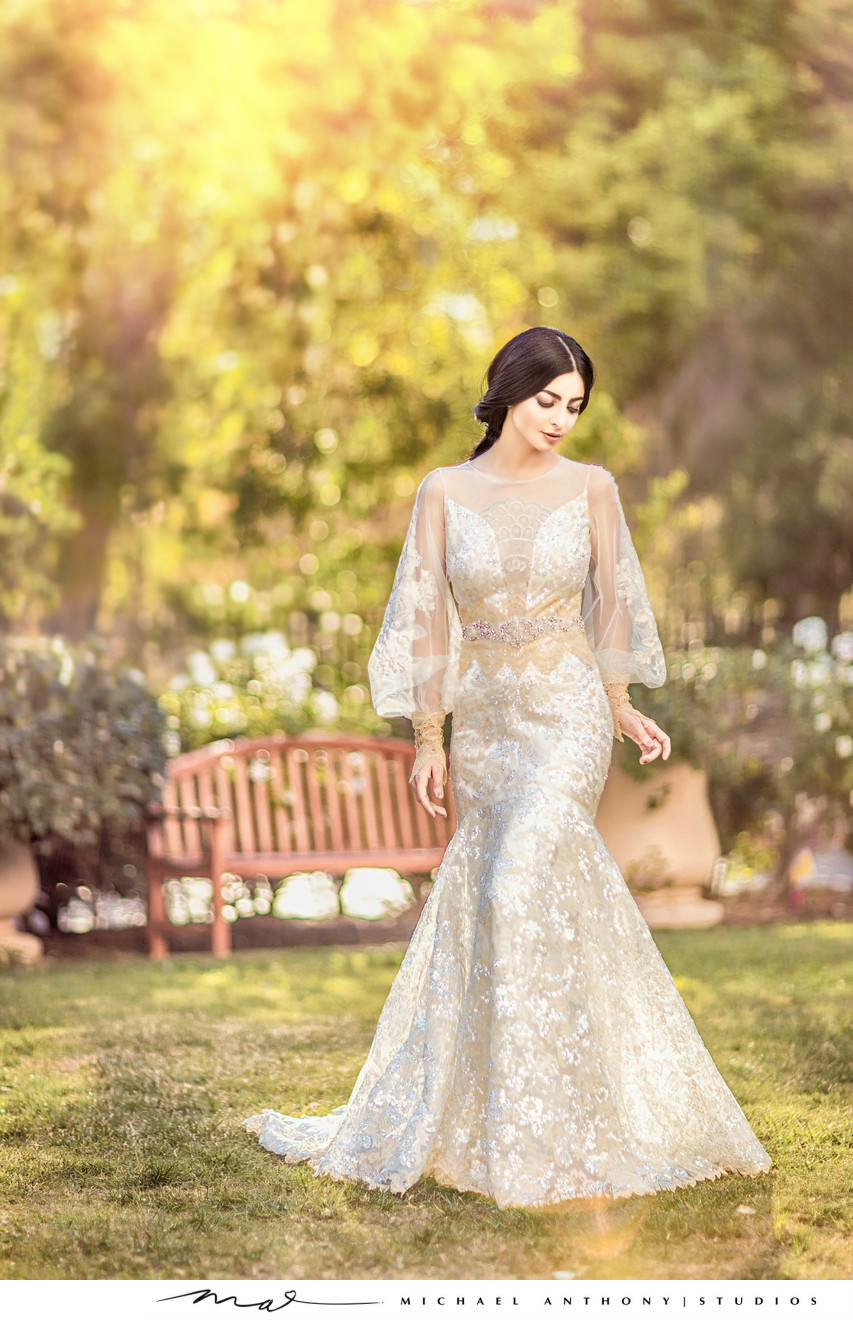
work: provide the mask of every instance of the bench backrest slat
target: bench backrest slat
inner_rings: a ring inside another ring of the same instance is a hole
[[[415,813],[414,817],[416,828],[416,836],[418,848],[430,848],[433,844],[433,839],[430,830],[430,819],[428,815],[425,811],[418,809]]]
[[[347,846],[351,849],[361,849],[365,847],[362,841],[358,811],[357,792],[351,759],[352,753],[340,749],[339,756],[340,774],[345,813],[345,821],[346,829],[345,838]]]
[[[310,748],[308,752],[308,761],[306,765],[306,775],[310,825],[312,837],[312,844],[315,851],[328,851],[330,847],[328,827],[328,814],[321,788],[321,783],[324,773],[322,749]]]
[[[360,768],[361,801],[362,805],[366,841],[368,849],[375,850],[381,847],[380,833],[377,815],[376,757],[371,753],[362,753],[362,762]]]
[[[193,775],[189,774],[178,778],[176,787],[179,809],[185,812],[198,806],[198,795]],[[198,820],[188,816],[183,819],[183,834],[186,851],[191,855],[200,855],[203,850],[202,840]]]
[[[175,779],[167,778],[164,785],[163,794],[163,805],[165,816],[163,822],[163,841],[164,851],[167,856],[180,856],[189,851],[186,849],[181,820],[175,816],[168,815],[178,810],[177,783]]]
[[[392,762],[395,792],[395,799],[398,807],[400,823],[400,837],[403,848],[410,849],[415,848],[415,840],[413,822],[413,813],[414,807],[410,798],[410,788],[406,771],[406,764],[401,756],[395,756]]]
[[[308,757],[304,749],[297,746],[291,746],[286,749],[285,758],[287,785],[287,801],[289,806],[294,836],[294,845],[297,850],[306,852],[311,850],[307,817],[307,803],[303,775],[303,770]]]
[[[291,819],[285,802],[286,791],[281,747],[274,747],[270,749],[271,758],[270,765],[270,789],[273,803],[273,820],[276,852],[291,852],[294,848],[291,829]]]
[[[224,847],[226,854],[236,852],[236,846],[234,800],[232,788],[232,783],[226,768],[226,758],[220,757],[215,761],[214,772],[214,779],[216,791],[215,798],[215,805],[221,810],[225,811]]]
[[[271,776],[270,754],[259,749],[249,764],[249,774],[252,781],[253,796],[257,826],[257,848],[260,853],[273,853],[275,849],[270,806],[269,780]]]
[[[254,823],[248,776],[247,760],[243,757],[229,757],[229,771],[233,773],[234,819],[239,853],[250,854],[256,852]]]
[[[345,829],[341,805],[340,785],[341,781],[339,749],[323,749],[326,761],[325,780],[325,792],[328,809],[332,850],[342,852],[346,849]]]
[[[401,838],[393,808],[393,802],[390,777],[392,773],[392,767],[388,759],[377,755],[374,762],[375,771],[378,785],[378,796],[380,823],[380,836],[381,840]]]
[[[213,784],[213,766],[207,765],[199,768],[198,777],[198,801],[201,808],[218,806]]]

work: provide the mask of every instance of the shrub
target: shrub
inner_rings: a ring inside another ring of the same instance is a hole
[[[146,691],[142,674],[112,665],[102,643],[73,647],[58,637],[0,638],[0,838],[10,836],[30,843],[41,857],[99,845],[106,829],[119,833],[142,822],[145,805],[159,797],[165,760],[163,716],[154,698]]]
[[[808,801],[812,818],[836,825],[849,820],[853,783],[853,633],[842,633],[829,642],[825,622],[814,616],[797,624],[791,640],[779,641],[766,649],[709,647],[697,642],[669,656],[668,682],[659,690],[636,689],[635,704],[665,728],[673,740],[673,754],[707,769],[712,803],[725,849],[731,847],[742,832],[758,836],[774,825],[777,839],[777,874],[784,869],[797,842],[799,807]],[[646,774],[629,752],[622,763],[630,773]]]

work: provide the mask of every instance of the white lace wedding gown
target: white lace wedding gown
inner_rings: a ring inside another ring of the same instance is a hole
[[[369,675],[375,709],[384,716],[452,710],[451,781],[458,823],[378,1022],[373,1042],[347,1102],[327,1115],[298,1118],[267,1110],[243,1122],[265,1148],[292,1162],[309,1161],[316,1173],[402,1193],[423,1176],[493,1198],[498,1205],[534,1207],[597,1194],[618,1197],[670,1189],[733,1171],[751,1175],[768,1170],[771,1162],[709,1055],[633,899],[593,823],[610,762],[614,726],[603,682],[663,683],[666,668],[645,586],[612,477],[604,469],[560,458],[544,477],[509,484],[468,463],[432,471],[421,484]]]

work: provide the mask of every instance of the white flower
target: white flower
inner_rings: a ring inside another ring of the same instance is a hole
[[[240,652],[247,657],[252,657],[259,653],[265,653],[265,639],[266,635],[262,633],[252,633],[242,636],[240,643]]]
[[[171,730],[166,730],[163,736],[163,744],[167,757],[174,757],[180,754],[181,748],[181,742],[179,734],[175,731]]]
[[[289,678],[286,691],[290,700],[297,704],[303,703],[307,697],[311,689],[311,682],[309,676],[300,673]]]
[[[757,649],[752,652],[752,667],[757,670],[763,669],[767,663],[767,654],[763,650]]]
[[[292,660],[294,668],[298,671],[309,673],[315,669],[317,662],[317,657],[314,651],[308,647],[299,647],[294,650],[292,654]]]
[[[269,631],[248,634],[241,638],[240,649],[243,655],[249,657],[265,656],[273,660],[287,659],[291,653],[284,634],[276,630]]]
[[[808,681],[811,687],[821,687],[827,684],[830,680],[832,676],[832,669],[828,658],[824,656],[813,661],[807,665]]]
[[[848,631],[837,635],[832,641],[831,648],[832,653],[835,658],[842,662],[847,663],[853,662],[853,632]]]
[[[248,601],[251,595],[251,587],[245,582],[241,580],[235,580],[230,585],[228,591],[230,599],[236,603],[242,604]]]
[[[191,653],[187,658],[186,664],[192,681],[196,686],[205,687],[216,682],[218,676],[209,656],[206,652],[198,650]]]
[[[820,616],[811,616],[800,620],[793,628],[793,640],[795,644],[810,652],[820,652],[826,649],[828,638],[828,633],[825,621]]]
[[[220,665],[224,665],[234,657],[236,650],[234,642],[229,639],[220,638],[212,642],[210,646],[210,653],[214,660]]]
[[[853,738],[847,735],[841,735],[836,738],[835,745],[836,754],[840,758],[847,758],[853,755]]]
[[[267,655],[274,659],[290,657],[291,651],[284,633],[278,630],[270,630],[261,635]]]
[[[338,716],[338,703],[332,694],[323,690],[318,690],[313,694],[315,711],[318,718],[325,723],[332,723]]]

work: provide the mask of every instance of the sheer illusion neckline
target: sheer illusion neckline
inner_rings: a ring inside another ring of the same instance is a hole
[[[502,478],[474,466],[472,460],[467,460],[463,466],[467,466],[472,470],[490,480],[512,486],[540,481],[553,474],[559,469],[563,468],[570,462],[563,456],[557,456],[559,462],[545,472],[533,477],[520,479]]]

